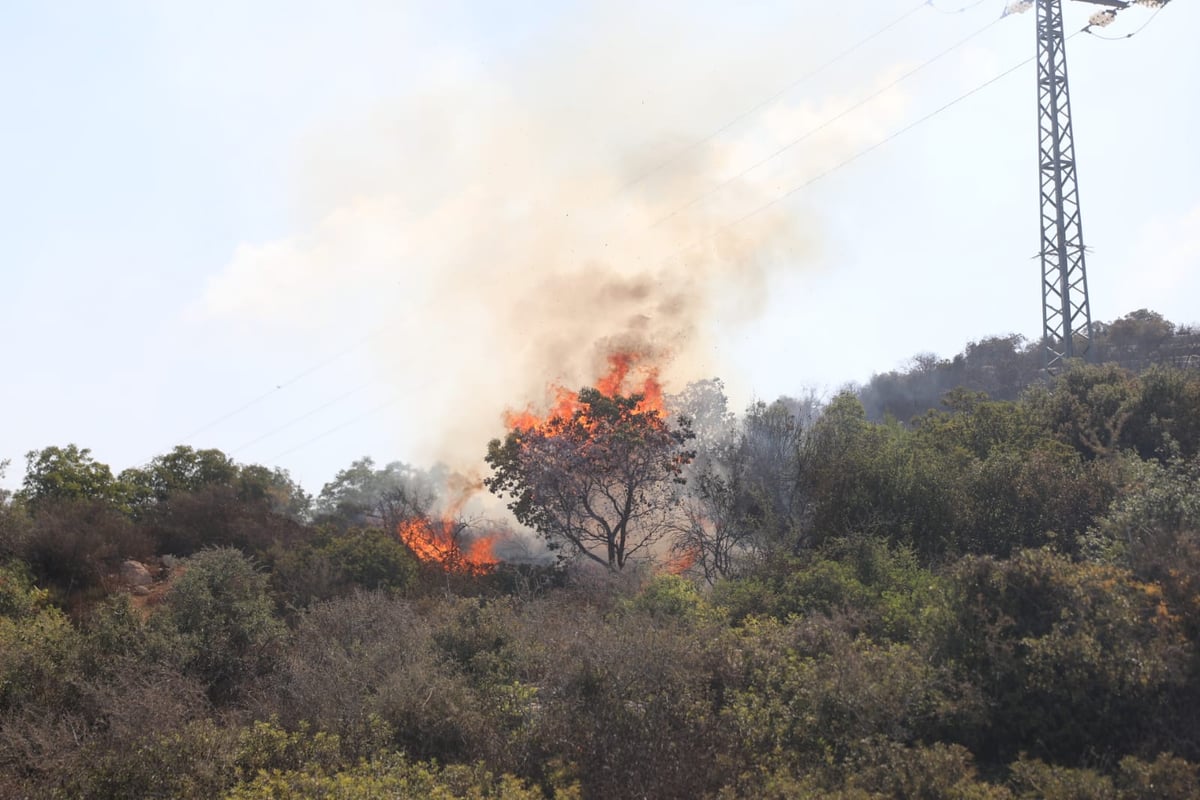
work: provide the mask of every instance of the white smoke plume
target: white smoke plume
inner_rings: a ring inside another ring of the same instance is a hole
[[[488,439],[502,432],[502,411],[541,401],[550,382],[577,388],[596,379],[612,349],[634,349],[662,360],[668,391],[728,367],[713,361],[714,336],[753,319],[770,288],[773,271],[805,269],[819,243],[819,224],[805,207],[783,202],[747,217],[787,190],[852,155],[893,126],[905,99],[893,92],[716,192],[711,189],[851,104],[871,86],[838,96],[799,91],[706,142],[706,135],[814,63],[797,50],[799,26],[716,52],[677,15],[618,3],[595,5],[587,20],[500,66],[453,58],[365,119],[332,121],[310,136],[301,172],[302,206],[316,212],[297,234],[276,241],[242,244],[208,286],[204,307],[211,314],[250,317],[274,325],[339,330],[339,321],[373,319],[383,328],[372,349],[378,372],[406,397],[397,413],[412,421],[403,458],[476,465]]]

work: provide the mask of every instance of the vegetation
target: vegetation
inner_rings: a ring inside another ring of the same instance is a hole
[[[566,543],[574,555],[588,558],[613,570],[623,569],[629,558],[652,547],[671,532],[680,498],[673,487],[694,455],[684,447],[693,436],[686,418],[673,427],[657,409],[643,409],[644,395],[608,395],[590,387],[579,392],[577,407],[540,425],[516,429],[489,444],[486,459],[494,474],[485,483],[493,492],[513,498],[509,506],[517,520],[541,533],[554,547]]]
[[[940,404],[899,419],[871,412],[880,383],[818,403],[784,398],[730,414],[719,381],[702,382],[668,403],[675,417],[637,413],[639,400],[580,391],[584,411],[535,444],[520,435],[491,445],[493,482],[539,532],[593,555],[565,567],[533,561],[453,574],[425,562],[397,536],[397,524],[431,515],[447,474],[357,460],[312,499],[279,470],[236,463],[219,451],[180,447],[141,468],[117,473],[75,444],[30,452],[21,489],[0,495],[0,797],[29,798],[714,798],[1189,798],[1200,794],[1200,371],[1153,362],[1181,334],[1148,311],[1104,327],[1108,352],[1135,353],[1149,365],[1140,371],[1085,363],[1012,392],[943,384]],[[1024,379],[1012,349],[993,344],[969,348],[959,374]],[[579,517],[596,496],[633,497],[630,516]],[[931,361],[895,378],[915,387],[944,369]]]

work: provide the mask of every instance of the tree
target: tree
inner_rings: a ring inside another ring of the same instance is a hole
[[[28,516],[20,505],[12,502],[13,492],[0,488],[0,560],[4,560],[20,552],[25,541],[29,526]],[[0,460],[0,479],[3,479],[8,464],[8,460]]]
[[[1158,313],[1147,309],[1140,309],[1129,313],[1108,325],[1105,331],[1106,344],[1117,352],[1112,355],[1136,355],[1147,358],[1175,334],[1176,326]]]
[[[368,525],[380,525],[393,530],[400,521],[409,517],[426,513],[436,498],[434,486],[437,477],[400,462],[391,462],[381,469],[376,469],[374,460],[364,456],[336,474],[335,479],[325,485],[318,496],[316,505],[318,518],[336,522],[348,527]]]
[[[95,461],[89,449],[70,444],[65,447],[52,446],[26,453],[27,467],[22,489],[17,494],[33,511],[53,500],[97,500],[121,507],[125,501],[125,488],[113,475],[108,465]]]
[[[630,557],[652,546],[675,528],[681,498],[677,487],[683,482],[682,471],[695,455],[686,447],[693,435],[687,419],[670,426],[659,411],[642,407],[642,394],[608,396],[596,389],[582,389],[571,412],[553,416],[541,424],[511,431],[504,440],[495,439],[489,445],[486,460],[494,472],[484,483],[495,494],[513,499],[509,506],[519,521],[541,533],[553,546],[566,543],[578,554],[615,571],[622,569]]]
[[[760,401],[751,405],[737,427],[731,430],[724,445],[690,468],[686,528],[674,549],[709,580],[730,575],[741,557],[758,552],[798,548],[809,509],[801,480],[805,465],[806,423],[816,416],[815,399],[798,400],[782,397],[769,405]]]
[[[178,445],[169,453],[155,457],[145,468],[131,468],[123,471],[120,476],[121,480],[128,484],[135,499],[140,503],[166,501],[171,494],[196,491],[210,484],[228,485],[232,483],[238,474],[238,467],[226,454],[216,449],[197,450],[185,445]]]
[[[1124,428],[1131,418],[1133,406],[1137,402],[1140,387],[1133,374],[1113,364],[1097,365],[1077,364],[1056,377],[1051,386],[1030,391],[1024,399],[1024,404],[1040,417],[1042,425],[1056,432],[1058,436],[1088,459],[1112,457],[1121,446]]]
[[[195,495],[225,488],[233,490],[239,502],[267,506],[272,512],[298,519],[307,518],[312,498],[292,479],[286,470],[253,464],[239,465],[219,449],[196,450],[186,445],[178,445],[168,454],[155,457],[146,467],[125,469],[120,475],[121,482],[127,486],[135,512],[144,512],[153,506],[168,503],[185,495]]]
[[[277,467],[273,469],[258,464],[246,464],[239,468],[236,481],[238,499],[243,503],[264,505],[273,513],[295,520],[307,521],[312,503],[311,495],[292,479],[288,471]]]
[[[696,458],[690,466],[691,473],[706,467],[713,461],[723,458],[737,440],[737,422],[734,414],[729,411],[723,383],[718,377],[689,383],[683,391],[669,398],[669,406],[675,415],[687,418],[695,435],[691,446],[696,452]]]

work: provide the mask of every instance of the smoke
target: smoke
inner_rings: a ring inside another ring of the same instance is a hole
[[[382,331],[371,340],[377,373],[403,395],[404,457],[462,465],[477,463],[487,440],[501,432],[503,410],[542,402],[551,382],[577,388],[601,375],[613,350],[635,351],[661,363],[668,390],[730,368],[715,356],[721,333],[754,320],[778,271],[806,269],[819,245],[819,224],[809,208],[782,203],[750,215],[784,192],[874,141],[893,122],[904,100],[894,93],[742,178],[740,171],[852,103],[862,88],[844,97],[798,93],[706,142],[704,136],[814,63],[796,44],[801,26],[756,29],[714,51],[713,19],[600,3],[536,36],[528,50],[499,63],[456,51],[433,51],[426,75],[364,116],[321,125],[307,138],[299,184],[300,231],[277,241],[242,244],[206,288],[205,310],[285,329],[343,331],[347,320],[375,319]]]

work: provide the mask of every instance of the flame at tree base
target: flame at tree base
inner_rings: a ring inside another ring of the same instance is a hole
[[[436,564],[447,572],[475,575],[481,575],[493,571],[499,562],[494,552],[495,536],[481,536],[460,544],[460,536],[467,526],[451,519],[430,519],[426,517],[417,517],[400,523],[397,532],[401,540],[417,557],[421,562]]]

